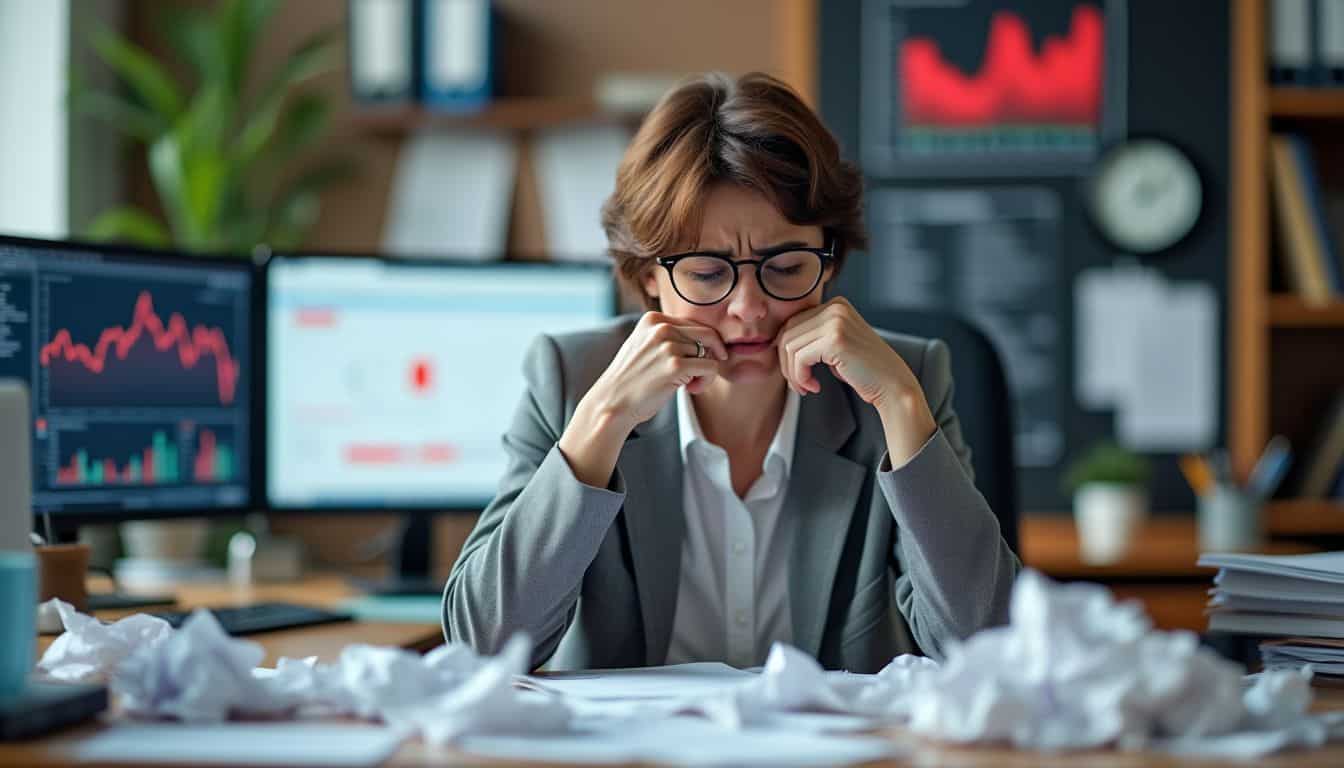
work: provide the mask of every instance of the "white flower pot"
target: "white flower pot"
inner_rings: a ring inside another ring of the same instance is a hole
[[[1128,551],[1136,533],[1148,514],[1148,499],[1143,488],[1126,484],[1090,483],[1079,488],[1074,495],[1074,511],[1079,539],[1081,560],[1086,564],[1101,565],[1114,563],[1122,559]]]

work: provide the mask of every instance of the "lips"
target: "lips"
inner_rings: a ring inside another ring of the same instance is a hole
[[[726,347],[730,354],[737,355],[754,355],[769,349],[772,345],[773,339],[770,337],[756,336],[758,337],[746,337],[737,340],[726,342]]]

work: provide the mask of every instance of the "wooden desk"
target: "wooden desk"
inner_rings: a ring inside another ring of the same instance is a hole
[[[335,662],[344,646],[354,643],[394,646],[424,652],[443,643],[442,629],[438,623],[391,623],[363,621],[322,625],[253,635],[246,638],[259,644],[267,651],[263,665],[272,666],[283,656],[298,658],[316,655],[321,662]],[[228,584],[184,584],[175,589],[179,604],[173,610],[189,610],[199,607],[228,607],[266,601],[289,602],[332,608],[361,593],[338,575],[312,576],[296,583],[258,585],[239,587]],[[111,620],[137,611],[98,611],[96,616]],[[39,655],[54,640],[56,636],[42,636],[39,640]]]
[[[1066,766],[1101,766],[1105,768],[1177,768],[1183,766],[1206,768],[1225,766],[1240,768],[1251,765],[1273,768],[1334,768],[1344,764],[1344,743],[1336,743],[1321,749],[1286,753],[1253,762],[1230,760],[1194,760],[1140,752],[1096,751],[1048,754],[1015,750],[1003,747],[962,747],[927,741],[901,728],[891,728],[878,734],[894,741],[905,752],[895,759],[863,764],[867,766],[937,768],[944,765],[965,768],[1062,768]],[[73,765],[58,754],[56,745],[73,743],[113,724],[89,725],[42,741],[16,745],[0,745],[0,765],[42,768]],[[406,742],[382,768],[420,768],[428,766],[488,765],[499,766],[546,766],[555,763],[527,763],[494,761],[470,756],[449,748],[429,747],[417,741]],[[1316,711],[1344,710],[1344,689],[1317,689]]]
[[[909,752],[896,759],[870,765],[933,767],[937,766],[1002,767],[1097,765],[1120,768],[1230,765],[1242,768],[1247,763],[1234,761],[1191,761],[1150,754],[1103,751],[1048,755],[996,747],[958,747],[925,741],[898,727],[881,732]],[[298,657],[315,654],[327,661],[334,660],[345,645],[359,641],[425,650],[441,642],[438,625],[422,624],[349,623],[273,633],[251,637],[266,647],[268,664],[283,655]],[[316,577],[297,584],[238,588],[223,585],[185,587],[179,591],[180,607],[244,604],[260,600],[283,600],[331,606],[358,593],[337,577]],[[71,766],[58,749],[115,725],[114,716],[102,722],[68,730],[36,742],[0,746],[0,766]],[[399,768],[451,765],[476,765],[486,762],[451,749],[430,747],[416,741],[406,743],[384,766]],[[1321,750],[1286,754],[1255,764],[1288,768],[1311,768],[1344,765],[1344,743]],[[1344,689],[1317,689],[1317,710],[1344,710]],[[1050,533],[1050,526],[1032,525],[1034,542],[1023,549],[1038,556],[1038,562],[1048,562],[1048,550],[1041,549],[1041,532]],[[511,765],[495,761],[491,765]],[[52,638],[44,638],[44,647]]]
[[[1199,555],[1195,522],[1192,517],[1154,517],[1145,522],[1126,556],[1116,564],[1090,565],[1080,560],[1077,528],[1071,515],[1026,515],[1021,522],[1021,555],[1024,563],[1060,581],[1083,580],[1104,583],[1121,599],[1136,599],[1142,602],[1158,628],[1205,631],[1204,608],[1216,569],[1201,568],[1195,565]],[[1295,554],[1316,551],[1314,547],[1293,542],[1270,541],[1262,551],[1271,554]]]

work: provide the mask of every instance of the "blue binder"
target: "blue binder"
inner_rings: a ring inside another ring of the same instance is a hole
[[[489,104],[493,94],[495,47],[495,14],[491,0],[417,0],[417,15],[420,43],[418,47],[417,74],[421,102],[428,108],[450,111],[477,111]]]

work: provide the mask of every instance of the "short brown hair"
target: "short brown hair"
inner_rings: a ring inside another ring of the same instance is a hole
[[[699,222],[706,190],[714,182],[729,181],[759,192],[792,224],[821,226],[828,242],[834,242],[835,272],[839,271],[850,248],[867,248],[862,211],[862,175],[854,164],[840,158],[839,144],[818,117],[786,83],[758,71],[735,79],[722,73],[708,73],[685,82],[667,93],[645,118],[618,167],[615,191],[603,206],[602,221],[619,278],[627,288],[635,289],[649,308],[658,308],[640,284],[656,256],[667,254]]]

